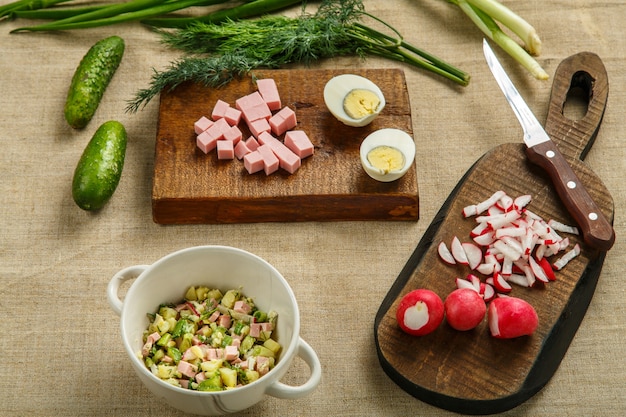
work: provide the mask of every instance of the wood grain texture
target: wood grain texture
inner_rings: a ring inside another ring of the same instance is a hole
[[[466,219],[461,215],[463,207],[482,201],[498,190],[503,190],[512,196],[530,194],[533,199],[529,208],[547,220],[554,219],[567,224],[575,224],[556,192],[548,175],[526,158],[524,144],[500,145],[484,155],[463,177],[435,218],[382,303],[375,320],[374,332],[379,359],[384,370],[395,382],[413,396],[442,408],[465,414],[491,414],[505,411],[522,403],[540,390],[550,379],[558,367],[584,316],[595,289],[606,253],[587,246],[580,236],[570,236],[571,244],[581,244],[581,254],[557,273],[557,281],[531,288],[515,287],[511,295],[525,299],[535,307],[539,316],[539,327],[532,336],[503,340],[491,338],[486,320],[476,329],[466,332],[455,331],[444,323],[433,334],[418,338],[403,333],[396,324],[395,313],[400,299],[412,289],[429,288],[444,298],[455,289],[454,277],[468,275],[469,269],[460,265],[450,266],[441,261],[437,253],[437,244],[442,241],[450,243],[454,235],[467,242],[471,230],[476,224],[473,219]],[[560,148],[568,149],[564,153],[576,173],[602,211],[612,223],[614,215],[613,199],[601,180],[581,160],[597,133],[605,107],[596,103],[606,103],[608,88],[604,67],[596,56],[592,67],[582,65],[579,59],[567,60],[557,69],[551,101],[548,125],[553,139]],[[587,96],[593,98],[582,123],[584,129],[565,129],[569,123],[562,117],[563,103],[568,91],[577,85],[582,72],[595,81],[586,83]],[[585,62],[592,58],[585,55]]]
[[[382,183],[369,178],[360,165],[359,148],[362,139],[375,130],[390,127],[401,129],[412,135],[410,106],[404,73],[397,69],[372,69],[354,72],[375,82],[383,91],[387,103],[382,113],[369,126],[358,128],[345,126],[333,117],[324,104],[323,89],[328,79],[343,72],[332,70],[258,70],[253,73],[256,78],[274,78],[278,86],[283,106],[287,105],[295,111],[298,119],[297,129],[304,130],[315,145],[315,154],[303,160],[300,169],[291,175],[282,169],[268,176],[261,172],[249,176],[241,161],[219,161],[214,151],[206,155],[196,148],[193,123],[203,115],[209,116],[217,98],[233,104],[236,99],[256,90],[253,79],[249,77],[234,81],[220,89],[207,88],[196,84],[185,84],[161,96],[156,143],[152,199],[153,221],[162,224],[277,222],[360,220],[418,220],[418,188],[415,165],[400,180],[390,183]],[[244,126],[244,137],[250,133]]]

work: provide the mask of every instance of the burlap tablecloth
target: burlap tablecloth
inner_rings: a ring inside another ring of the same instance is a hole
[[[182,415],[151,395],[135,376],[121,344],[118,316],[108,306],[105,289],[112,275],[125,266],[150,263],[171,252],[189,246],[209,244],[229,245],[252,251],[275,265],[289,281],[300,303],[303,337],[318,352],[324,371],[322,383],[312,395],[299,400],[280,400],[270,397],[240,415],[255,416],[444,416],[455,415],[414,399],[389,379],[378,364],[373,337],[373,319],[382,300],[435,215],[459,179],[480,156],[498,144],[520,141],[521,132],[486,66],[481,51],[482,35],[457,8],[441,0],[364,1],[367,10],[393,24],[412,42],[472,73],[471,86],[461,89],[419,70],[382,60],[334,59],[318,64],[326,68],[404,67],[411,101],[416,144],[421,218],[416,222],[365,222],[168,226],[154,224],[151,214],[151,186],[158,105],[157,99],[137,114],[124,113],[125,102],[140,88],[146,87],[153,68],[161,69],[180,55],[160,45],[153,33],[137,24],[70,32],[9,35],[8,31],[26,22],[0,22],[0,319],[0,414],[4,416],[155,416]],[[562,59],[581,51],[594,51],[605,61],[610,81],[609,102],[600,133],[586,160],[608,187],[615,201],[617,242],[607,256],[593,301],[560,367],[546,387],[527,402],[503,415],[516,416],[626,416],[626,289],[622,267],[626,263],[625,236],[626,168],[624,109],[626,105],[626,3],[594,0],[542,1],[509,1],[505,3],[536,26],[545,45],[539,60],[550,75]],[[130,136],[121,184],[110,202],[100,213],[84,213],[71,200],[71,179],[76,162],[97,126],[112,118],[124,123]],[[111,34],[122,35],[127,45],[124,59],[93,120],[85,130],[73,130],[64,122],[62,110],[70,79],[79,60],[94,42]],[[545,120],[551,83],[537,81],[505,57],[504,64],[540,120]],[[284,381],[296,384],[306,379],[306,367],[298,360]]]

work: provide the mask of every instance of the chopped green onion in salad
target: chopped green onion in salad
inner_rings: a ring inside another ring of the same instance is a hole
[[[231,289],[223,294],[219,289],[213,289],[203,286],[191,286],[187,291],[183,301],[177,304],[161,305],[156,313],[148,313],[150,323],[143,336],[144,343],[140,356],[149,370],[156,376],[175,386],[200,391],[222,391],[251,383],[269,372],[275,364],[282,346],[271,336],[276,324],[277,315],[274,311],[265,312],[258,309],[251,298],[247,297],[238,289]]]

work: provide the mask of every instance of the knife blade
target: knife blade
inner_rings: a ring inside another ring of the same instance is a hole
[[[523,138],[527,147],[526,152],[528,159],[545,170],[550,177],[560,198],[580,228],[585,242],[589,245],[603,251],[607,251],[613,246],[615,239],[615,233],[613,227],[599,208],[569,164],[532,112],[508,76],[489,45],[486,39],[483,39],[483,50],[487,63],[499,86],[523,128]]]

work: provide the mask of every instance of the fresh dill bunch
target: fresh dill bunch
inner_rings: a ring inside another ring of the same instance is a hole
[[[469,77],[463,72],[404,42],[395,29],[365,12],[361,0],[323,0],[315,14],[307,14],[303,7],[302,14],[295,18],[268,15],[252,20],[228,20],[221,23],[196,22],[184,28],[171,31],[158,30],[163,43],[188,54],[163,71],[154,73],[149,87],[139,91],[134,99],[128,103],[127,111],[135,112],[162,91],[168,91],[187,81],[195,82],[211,87],[221,87],[237,77],[241,77],[258,68],[276,68],[293,63],[310,64],[320,59],[350,55],[355,55],[363,58],[369,55],[376,55],[422,67],[441,74],[461,84],[467,84]],[[398,37],[392,37],[358,23],[363,16],[368,16],[382,23],[392,30]]]

